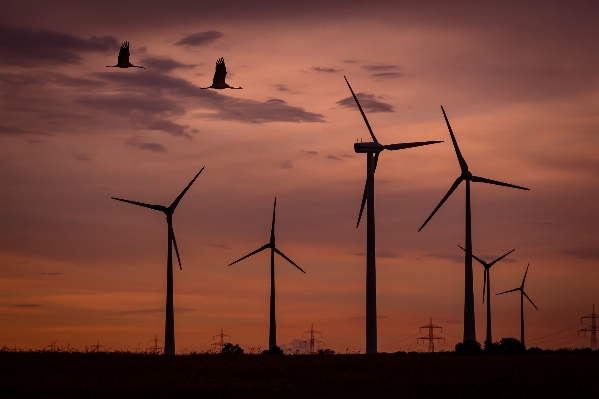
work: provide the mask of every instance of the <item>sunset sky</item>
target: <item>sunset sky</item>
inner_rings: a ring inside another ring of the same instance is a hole
[[[464,272],[464,206],[465,190],[463,184],[421,232],[416,232],[461,172],[441,110],[443,104],[469,168],[475,175],[531,188],[529,192],[484,184],[472,183],[473,254],[489,261],[515,248],[515,252],[491,268],[492,294],[519,286],[530,261],[525,290],[540,310],[525,303],[527,345],[549,348],[557,342],[534,339],[572,327],[564,337],[576,336],[576,325],[599,301],[599,4],[593,1],[568,2],[330,1],[0,1],[0,345],[41,349],[53,340],[82,349],[98,341],[108,348],[130,350],[146,347],[155,334],[164,339],[167,232],[164,214],[111,200],[111,196],[168,206],[204,165],[205,169],[178,206],[173,221],[184,270],[174,269],[176,351],[206,350],[221,328],[244,348],[268,346],[269,255],[265,252],[230,267],[226,265],[268,242],[273,200],[277,197],[277,247],[307,272],[303,274],[280,258],[276,259],[278,345],[289,345],[313,324],[331,349],[365,350],[365,223],[355,229],[366,173],[366,157],[353,151],[354,142],[371,138],[344,80],[345,74],[361,101],[376,136],[383,144],[444,139],[444,143],[381,154],[375,180],[379,352],[427,348],[416,344],[418,329],[432,321],[448,334],[444,349],[452,349],[463,333]],[[520,337],[520,295],[514,293],[493,297],[493,338]],[[482,302],[483,266],[473,263],[477,339],[484,342],[486,317]],[[212,83],[215,61],[225,57],[228,83],[244,90],[199,90]],[[131,62],[147,69],[105,68],[115,64],[123,41],[131,43]],[[588,340],[575,340],[567,345],[588,344]]]

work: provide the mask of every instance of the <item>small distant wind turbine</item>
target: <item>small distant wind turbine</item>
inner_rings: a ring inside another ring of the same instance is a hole
[[[472,247],[471,224],[470,189],[470,182],[479,182],[526,190],[530,189],[522,187],[485,178],[472,175],[468,168],[468,166],[459,149],[458,145],[443,107],[441,106],[442,111],[451,137],[461,170],[461,174],[455,181],[447,193],[423,224],[418,231],[421,231],[428,222],[450,196],[455,191],[462,181],[466,181],[466,205],[465,264],[465,288],[464,311],[464,324],[463,341],[476,340],[474,302],[472,264]]]
[[[155,205],[138,202],[112,197],[112,199],[144,207],[165,213],[168,227],[168,244],[167,267],[167,287],[166,310],[165,339],[164,354],[169,355],[175,355],[174,320],[173,289],[172,256],[172,248],[174,243],[175,250],[180,268],[182,270],[180,258],[172,225],[172,216],[181,199],[204,169],[204,166],[199,172],[168,208],[162,205]]]
[[[485,342],[492,342],[491,321],[490,289],[490,268],[496,263],[514,251],[516,250],[514,249],[500,257],[489,263],[486,262],[477,257],[473,253],[472,257],[478,261],[485,268],[484,272],[483,293],[483,304],[485,300],[485,289],[487,296],[487,323],[486,338]],[[466,250],[458,245],[464,252]]]
[[[523,298],[526,297],[534,307],[538,310],[536,306],[524,291],[524,287],[525,281],[527,274],[528,269],[530,264],[528,263],[527,267],[521,286],[517,288],[496,294],[499,295],[515,291],[521,291],[521,344],[525,345],[524,322]]]
[[[438,143],[443,141],[433,141],[406,143],[383,145],[378,142],[362,108],[346,77],[344,75],[345,80],[362,115],[371,136],[374,142],[360,142],[354,144],[354,149],[356,153],[367,153],[367,178],[356,228],[358,227],[360,222],[366,201],[368,198],[367,219],[367,252],[366,256],[367,260],[366,283],[366,353],[371,354],[377,354],[377,349],[376,280],[375,228],[374,209],[374,174],[377,166],[379,155],[383,150],[400,150],[415,147]]]
[[[271,281],[270,304],[270,315],[269,338],[269,350],[277,346],[276,337],[275,301],[275,287],[274,264],[274,254],[276,253],[282,257],[304,273],[306,272],[280,251],[276,248],[275,241],[275,222],[276,202],[276,198],[275,196],[273,211],[272,223],[270,241],[258,249],[239,259],[229,264],[230,266],[238,262],[262,251],[269,248],[271,249],[271,276],[270,283]]]
[[[129,42],[124,42],[121,46],[118,57],[118,62],[116,65],[112,66],[105,66],[108,67],[129,68],[132,67],[137,68],[141,68],[146,69],[142,66],[136,66],[130,63],[129,59],[130,55],[129,48]]]
[[[230,86],[225,82],[225,78],[227,73],[225,64],[223,56],[217,60],[215,69],[215,73],[213,79],[213,84],[207,87],[203,87],[200,89],[211,89],[209,88],[216,89],[244,89],[241,87],[234,87]]]

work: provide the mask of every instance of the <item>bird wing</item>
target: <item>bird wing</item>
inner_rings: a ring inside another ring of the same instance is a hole
[[[128,42],[124,42],[121,46],[118,57],[118,64],[124,64],[129,63],[129,55],[130,57],[129,48],[129,44]]]
[[[226,75],[227,74],[225,65],[224,58],[221,57],[221,58],[217,60],[216,64],[215,73],[213,80],[213,85],[222,84],[224,84]]]

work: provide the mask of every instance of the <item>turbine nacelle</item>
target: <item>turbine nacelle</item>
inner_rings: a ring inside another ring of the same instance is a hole
[[[384,146],[379,143],[375,142],[360,142],[354,144],[354,149],[356,153],[379,153],[383,150],[385,149]]]

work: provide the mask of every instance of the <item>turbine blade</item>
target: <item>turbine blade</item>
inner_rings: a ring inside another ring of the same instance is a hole
[[[304,273],[307,273],[302,269],[290,259],[275,247],[274,250],[274,251],[285,259],[296,267],[301,271]]]
[[[364,208],[367,198],[367,181],[365,184],[364,191],[363,195],[357,223],[356,227],[357,229],[360,223]]]
[[[522,291],[523,295],[527,298],[534,307],[538,310],[537,306],[533,303],[533,302],[524,291]]]
[[[167,208],[161,205],[155,205],[149,204],[133,201],[123,199],[114,197],[110,197],[114,200],[120,201],[140,206],[159,211],[165,212]]]
[[[179,265],[181,270],[182,270],[182,266],[181,264],[180,257],[176,241],[175,237],[174,230],[175,229],[171,228],[171,233],[173,238],[173,242]]]
[[[512,250],[500,257],[495,260],[489,264],[489,268],[490,267],[499,261],[504,258],[508,255],[514,251],[516,250],[514,249]]]
[[[445,112],[443,106],[441,106],[442,111],[449,131],[452,141],[462,172],[464,172],[468,170],[468,166],[461,153],[451,127]]]
[[[485,268],[484,273],[483,291],[483,299],[482,303],[484,304],[485,299],[486,285],[488,269]]]
[[[427,219],[419,229],[418,231],[421,231],[428,222],[434,215],[443,204],[455,190],[459,185],[463,179],[460,175],[456,180],[447,193]]]
[[[345,79],[347,84],[358,107],[361,113],[371,135],[374,141],[374,142],[378,143],[378,141],[375,136],[373,132],[365,114],[357,98],[346,77],[344,75],[344,79]]]
[[[525,272],[525,273],[521,286],[522,289],[524,287],[525,281],[527,274],[530,263],[528,263],[527,268]]]
[[[480,182],[497,185],[520,189],[529,191],[531,189],[523,187],[506,183],[501,182],[481,177],[477,176],[472,176],[470,181],[476,182]]]
[[[263,250],[271,247],[271,244],[269,243],[252,252],[245,256],[229,264],[228,266],[230,266],[236,263],[253,255]]]
[[[366,181],[362,200],[359,214],[358,221],[356,227],[357,228],[359,226],[363,212],[365,204],[366,204],[367,196],[367,184],[368,182]],[[374,170],[376,173],[376,168],[378,164],[379,154],[381,153],[376,153],[374,156]]]
[[[496,295],[498,295],[507,293],[521,290],[520,288],[517,288],[510,290],[495,294]]]
[[[481,264],[485,267],[485,270],[488,267],[490,267],[487,263],[482,260],[474,255],[473,253],[472,256],[472,257],[478,261]],[[462,247],[459,244],[458,247],[462,249],[465,253],[466,250]]]
[[[442,141],[428,141],[424,142],[421,142],[403,143],[384,145],[383,147],[388,150],[398,150],[427,145],[444,142]]]
[[[274,241],[275,235],[275,221],[276,203],[276,196],[274,200],[273,213],[271,231],[271,243],[275,242]]]
[[[181,193],[173,202],[169,207],[173,212],[176,208],[179,202],[194,182],[204,169],[206,167],[202,167],[202,168],[198,173]]]

